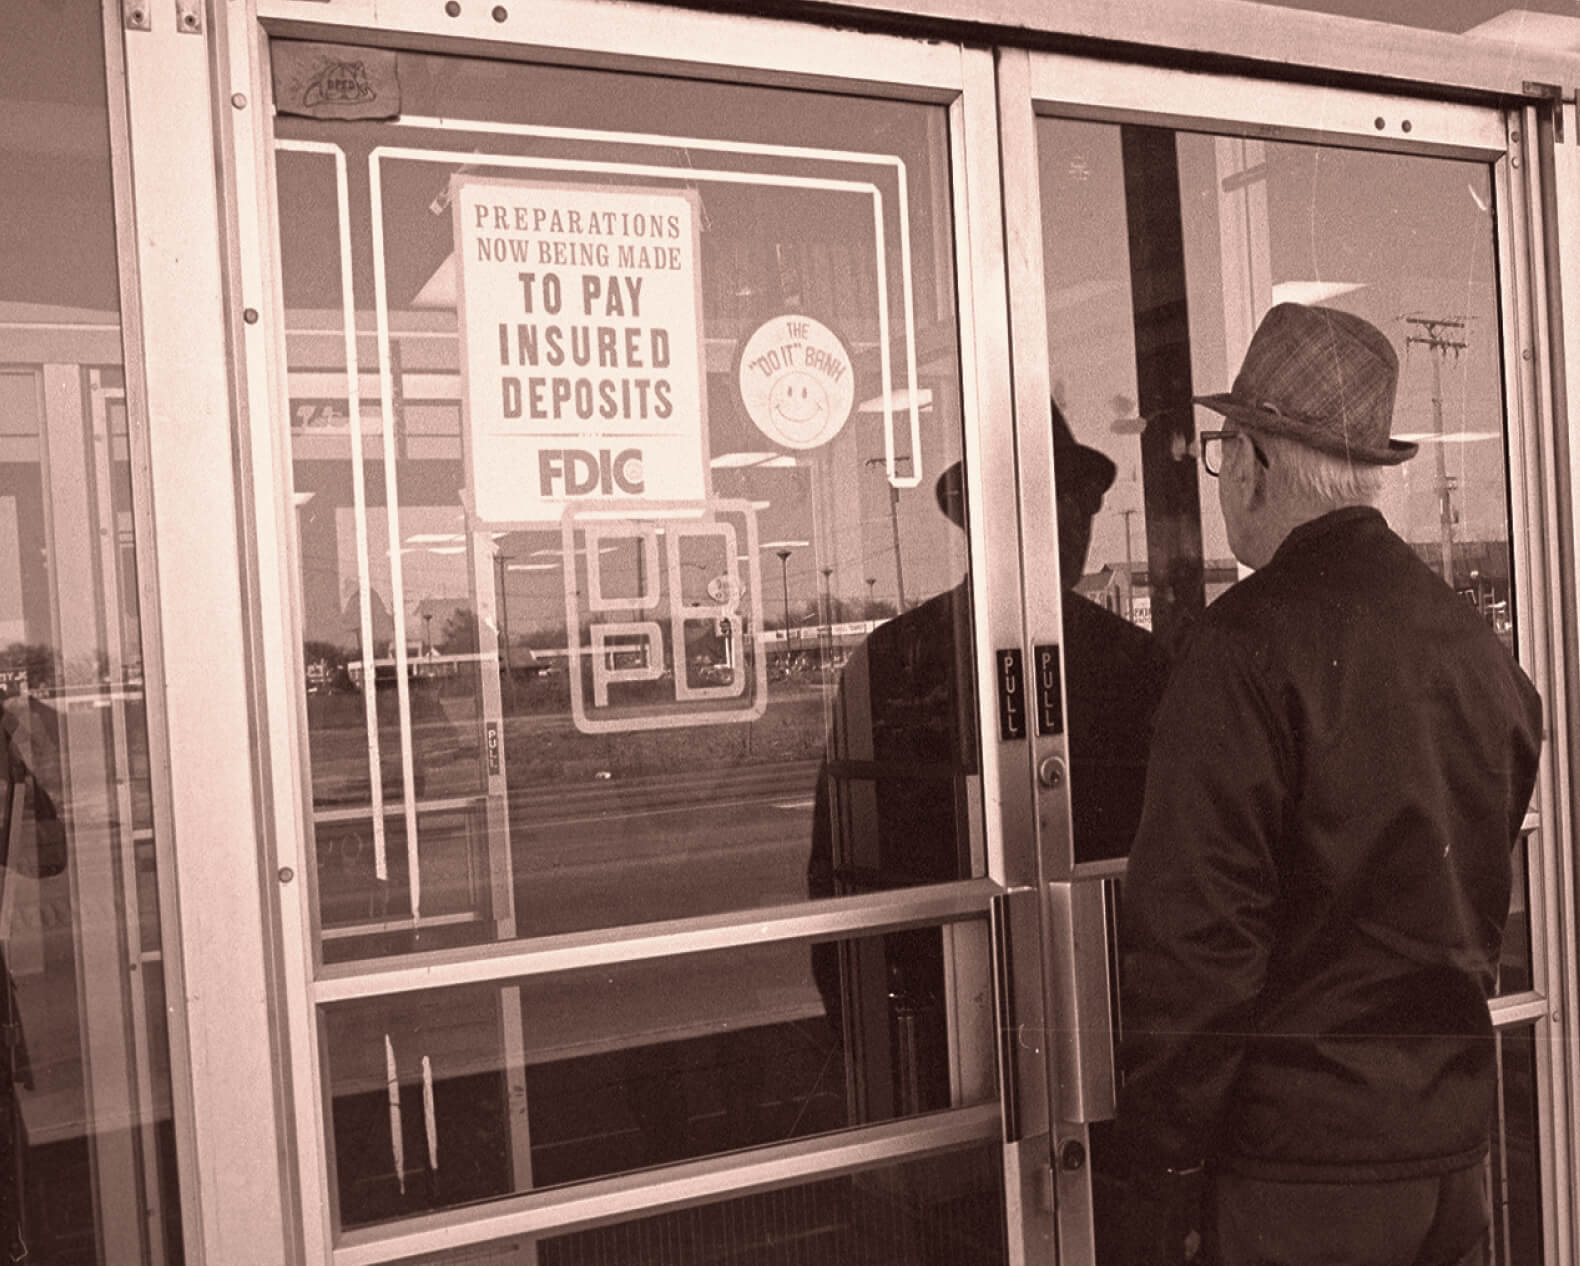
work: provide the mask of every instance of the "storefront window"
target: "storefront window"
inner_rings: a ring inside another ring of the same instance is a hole
[[[1492,169],[1480,162],[1043,117],[1038,123],[1051,374],[1055,396],[1077,441],[1112,460],[1116,473],[1090,523],[1090,546],[1082,563],[1062,580],[1075,606],[1100,606],[1147,632],[1165,654],[1181,647],[1200,612],[1244,574],[1228,547],[1214,489],[1200,474],[1190,396],[1228,389],[1257,320],[1281,300],[1327,304],[1362,316],[1387,333],[1401,362],[1392,433],[1421,444],[1420,456],[1389,473],[1379,507],[1391,525],[1514,649],[1515,625]],[[1129,839],[1086,830],[1078,813],[1074,853],[1081,862],[1123,856]],[[1072,683],[1102,679],[1103,645],[1087,653],[1070,638],[1067,672]],[[1072,795],[1109,775],[1072,744]]]
[[[864,999],[844,1007],[835,975],[808,986],[805,946],[765,945],[480,985],[346,1002],[326,1008],[322,1027],[332,1100],[337,1201],[343,1225],[351,1227],[500,1196],[993,1101],[992,1008],[953,1000],[989,997],[984,926],[968,925],[819,944],[813,952],[858,963],[903,960],[911,965],[910,992],[893,1006]],[[866,1059],[842,1059],[841,1033]],[[976,1050],[975,1064],[958,1059],[962,1045]]]
[[[818,793],[828,798],[812,896],[981,874],[967,612],[958,598],[966,538],[941,510],[934,483],[961,455],[943,110],[912,104],[440,57],[389,54],[398,71],[399,121],[280,117],[277,161],[321,933],[325,961],[508,937],[543,935],[803,900]],[[913,609],[933,633],[925,665],[902,649],[862,674],[861,700],[834,688],[871,630]],[[898,824],[872,843],[850,826],[881,801],[925,806],[945,837],[923,847]],[[939,697],[923,726],[896,712],[899,677],[921,673]],[[276,83],[292,83],[288,47],[276,56]]]
[[[1191,396],[1228,390],[1258,320],[1279,301],[1325,304],[1363,317],[1388,334],[1401,363],[1392,434],[1420,443],[1420,456],[1388,474],[1378,507],[1393,528],[1513,650],[1516,642],[1493,172],[1490,163],[1044,116],[1037,123],[1050,367],[1054,398],[1086,462],[1099,464],[1103,475],[1085,508],[1083,546],[1062,558],[1070,721],[1073,854],[1076,863],[1118,864],[1130,850],[1144,781],[1145,743],[1113,744],[1114,726],[1095,723],[1140,709],[1141,676],[1116,669],[1118,646],[1142,641],[1170,658],[1184,648],[1205,608],[1248,573],[1230,551],[1213,481],[1203,476],[1196,433],[1223,424],[1193,411]],[[1528,1095],[1529,1066],[1505,1052],[1498,1188],[1505,1203],[1504,1247],[1529,1243],[1534,1222],[1523,1202],[1539,1189]],[[1512,848],[1513,886],[1498,992],[1517,993],[1532,988],[1530,834]],[[1094,1205],[1100,1260],[1127,1214],[1109,1125],[1091,1129]],[[1073,613],[1109,630],[1105,638],[1081,637]]]
[[[338,992],[319,1012],[339,1225],[363,1227],[458,1204],[994,1101],[996,1083],[987,923],[979,917],[885,933],[687,953],[683,927],[663,958],[405,994],[381,990],[376,961],[431,950],[453,965],[492,942],[579,944],[659,921],[700,919],[981,876],[986,862],[969,603],[947,115],[943,106],[598,71],[280,42],[273,46],[280,234],[320,970]],[[378,118],[326,107],[311,88],[323,60],[362,66]]]
[[[112,1265],[181,1262],[181,1221],[174,1166],[169,1053],[145,714],[132,491],[101,14],[97,5],[69,2],[14,24],[0,44],[0,81],[6,85],[8,125],[0,148],[0,425],[0,719],[7,771],[0,812],[0,942],[6,980],[0,1082],[0,1256],[13,1261],[96,1261]]]

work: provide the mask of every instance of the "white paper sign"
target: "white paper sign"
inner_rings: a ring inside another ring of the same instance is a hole
[[[700,500],[706,496],[705,401],[695,199],[689,191],[564,186],[457,175],[451,181],[465,373],[464,423],[470,501],[474,515],[491,523],[557,520],[564,506],[617,499]]]

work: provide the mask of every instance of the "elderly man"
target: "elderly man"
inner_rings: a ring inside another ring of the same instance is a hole
[[[1542,733],[1535,689],[1482,619],[1429,569],[1373,508],[1383,468],[1413,456],[1416,446],[1389,438],[1398,359],[1383,333],[1343,312],[1282,303],[1265,315],[1230,393],[1197,398],[1229,423],[1200,437],[1235,556],[1257,571],[1208,608],[1159,708],[1142,820],[1125,885],[1122,937],[1127,1069],[1116,1123],[1132,1183],[1131,1258],[1152,1263],[1187,1256],[1188,1215],[1205,1185],[1207,1250],[1218,1265],[1305,1263],[1469,1266],[1487,1259],[1490,1221],[1484,1162],[1496,1087],[1495,1048],[1486,999],[1494,987],[1511,884],[1510,853],[1534,786]]]

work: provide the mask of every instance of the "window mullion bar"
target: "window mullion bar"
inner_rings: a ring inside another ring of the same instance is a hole
[[[994,881],[984,879],[862,896],[837,898],[764,909],[643,925],[614,931],[602,929],[485,947],[461,947],[371,963],[327,966],[311,990],[317,1005],[432,988],[486,982],[750,945],[853,936],[987,915],[988,902],[1002,890]]]
[[[552,1190],[505,1198],[481,1208],[471,1206],[342,1234],[333,1255],[334,1266],[367,1266],[479,1244],[500,1238],[568,1233],[648,1215],[839,1175],[913,1157],[1000,1138],[999,1104],[993,1103],[784,1144],[744,1155],[738,1153]]]

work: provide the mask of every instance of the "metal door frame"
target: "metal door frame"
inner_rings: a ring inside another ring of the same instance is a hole
[[[267,31],[597,63],[627,58],[650,69],[895,94],[994,100],[982,53],[952,41],[1002,42],[1002,113],[956,107],[956,258],[973,280],[960,294],[966,398],[978,421],[966,431],[970,497],[984,532],[972,541],[973,603],[985,616],[978,680],[992,682],[992,647],[1032,647],[1059,616],[1045,576],[1022,613],[1020,543],[1052,533],[1051,491],[1023,472],[1048,470],[1046,394],[1036,382],[1041,300],[1026,272],[1040,269],[1031,149],[1033,61],[1017,44],[1078,46],[1094,56],[1266,68],[1257,88],[1312,75],[1440,86],[1445,97],[1523,99],[1523,174],[1499,185],[1500,205],[1530,208],[1502,242],[1522,360],[1509,368],[1519,420],[1510,441],[1526,454],[1516,501],[1529,507],[1518,544],[1526,608],[1549,628],[1539,652],[1552,718],[1542,792],[1546,991],[1521,1003],[1553,1036],[1544,1142],[1565,1138],[1577,1071],[1564,1061],[1580,999],[1574,975],[1575,871],[1569,848],[1575,775],[1564,682],[1576,674],[1574,559],[1580,547],[1570,496],[1580,465],[1567,440],[1566,417],[1580,414],[1580,375],[1565,377],[1565,360],[1580,362],[1580,321],[1561,322],[1562,296],[1580,294],[1580,166],[1572,57],[1227,0],[1149,0],[1120,12],[1105,0],[1073,0],[1051,15],[1037,0],[1003,0],[986,13],[972,0],[795,2],[796,24],[647,6],[556,0],[521,8],[532,29],[471,0],[452,18],[441,4],[403,0],[104,1],[138,559],[155,809],[186,1257],[193,1262],[330,1260],[317,1094],[310,937],[297,882],[305,807],[287,446],[273,421],[285,396],[268,153]],[[1005,909],[1033,910],[1002,922],[1001,950],[1037,975],[1044,868],[1021,840],[1058,854],[1069,835],[1063,806],[1034,796],[1031,746],[986,753],[992,886],[1010,890]],[[1010,1213],[1035,1223],[1050,1200],[1046,1098],[1039,1105],[1043,1003],[1066,995],[1038,987],[1021,994],[1006,1082],[1023,1079]],[[1013,321],[1025,524],[981,474],[983,454],[1010,451],[1009,324]],[[1573,1214],[1555,1211],[1580,1160],[1574,1141],[1565,1153],[1543,1148],[1552,1259],[1572,1258]],[[817,906],[795,914],[794,936],[878,926],[889,914],[859,905]],[[1151,69],[1091,61],[1128,106],[1144,105]],[[858,12],[864,25],[934,36],[933,42],[821,28]],[[961,887],[953,896],[976,909],[987,894]],[[1001,141],[1007,193],[1001,208],[997,180]],[[1027,1235],[1017,1252],[1052,1251]],[[729,929],[695,928],[703,943]]]
[[[1569,808],[1572,800],[1561,717],[1567,716],[1563,643],[1575,615],[1560,599],[1560,504],[1544,273],[1541,265],[1543,164],[1532,140],[1536,110],[1510,111],[1425,98],[1161,68],[1111,65],[1088,58],[1007,50],[999,59],[1009,253],[1024,266],[1009,279],[1022,492],[1029,535],[1034,518],[1051,534],[1055,523],[1047,408],[1049,382],[1035,121],[1039,114],[1103,121],[1137,122],[1265,139],[1340,142],[1349,147],[1483,159],[1493,165],[1512,541],[1521,659],[1549,705],[1550,741],[1528,826],[1533,990],[1493,1002],[1496,1026],[1534,1025],[1537,1038],[1544,1241],[1553,1261],[1570,1261],[1574,1212],[1568,1189],[1575,1156],[1566,1145],[1574,1069],[1566,1054],[1574,960]],[[1049,1006],[1061,1039],[1056,1048],[1054,1146],[1085,1142],[1086,1124],[1111,1114],[1114,1087],[1108,960],[1089,947],[1107,942],[1104,882],[1123,871],[1122,863],[1076,863],[1071,845],[1067,795],[1045,783],[1039,794],[1040,847],[1052,944]],[[1092,1259],[1089,1185],[1084,1170],[1059,1168],[1060,1248],[1071,1262]],[[1027,570],[1029,644],[1060,640],[1059,583],[1044,568]],[[1037,740],[1037,760],[1064,760],[1062,736]]]
[[[262,692],[267,699],[275,864],[283,878],[312,864],[301,850],[310,806],[304,760],[297,588],[289,522],[291,471],[288,428],[268,422],[285,416],[283,312],[277,285],[267,62],[270,35],[289,34],[576,65],[583,64],[914,99],[948,108],[966,462],[974,521],[969,558],[979,625],[978,678],[991,682],[992,646],[1019,640],[1018,526],[1013,502],[984,494],[1010,477],[1008,333],[1002,302],[1003,260],[992,56],[984,50],[698,13],[553,0],[530,11],[530,40],[475,5],[452,19],[439,6],[407,0],[379,4],[377,12],[289,0],[263,0],[231,24],[227,44],[234,95],[229,142],[236,166],[240,292],[261,320],[244,328],[244,457],[253,473],[244,520],[256,570]],[[512,1235],[587,1226],[855,1167],[973,1139],[1002,1138],[1002,1106],[967,1109],[628,1176],[500,1199],[486,1206],[335,1234],[332,1218],[315,1010],[329,1001],[716,948],[878,931],[938,919],[991,916],[1011,954],[1019,947],[1026,1004],[1012,1009],[1036,1029],[1039,969],[1021,923],[1006,936],[1011,889],[1031,883],[1027,795],[997,791],[1028,786],[1025,745],[983,743],[988,877],[915,891],[852,897],[650,925],[316,970],[305,884],[282,884],[278,900],[299,1186],[308,1259],[348,1266]],[[1036,1194],[1045,1172],[1046,1138],[1035,1132],[1003,1148],[1012,1224],[1012,1261],[1028,1261],[1051,1236],[1049,1214]],[[1016,1055],[1015,1089],[1038,1103],[1042,1064]],[[995,733],[991,690],[978,688],[982,734]]]

